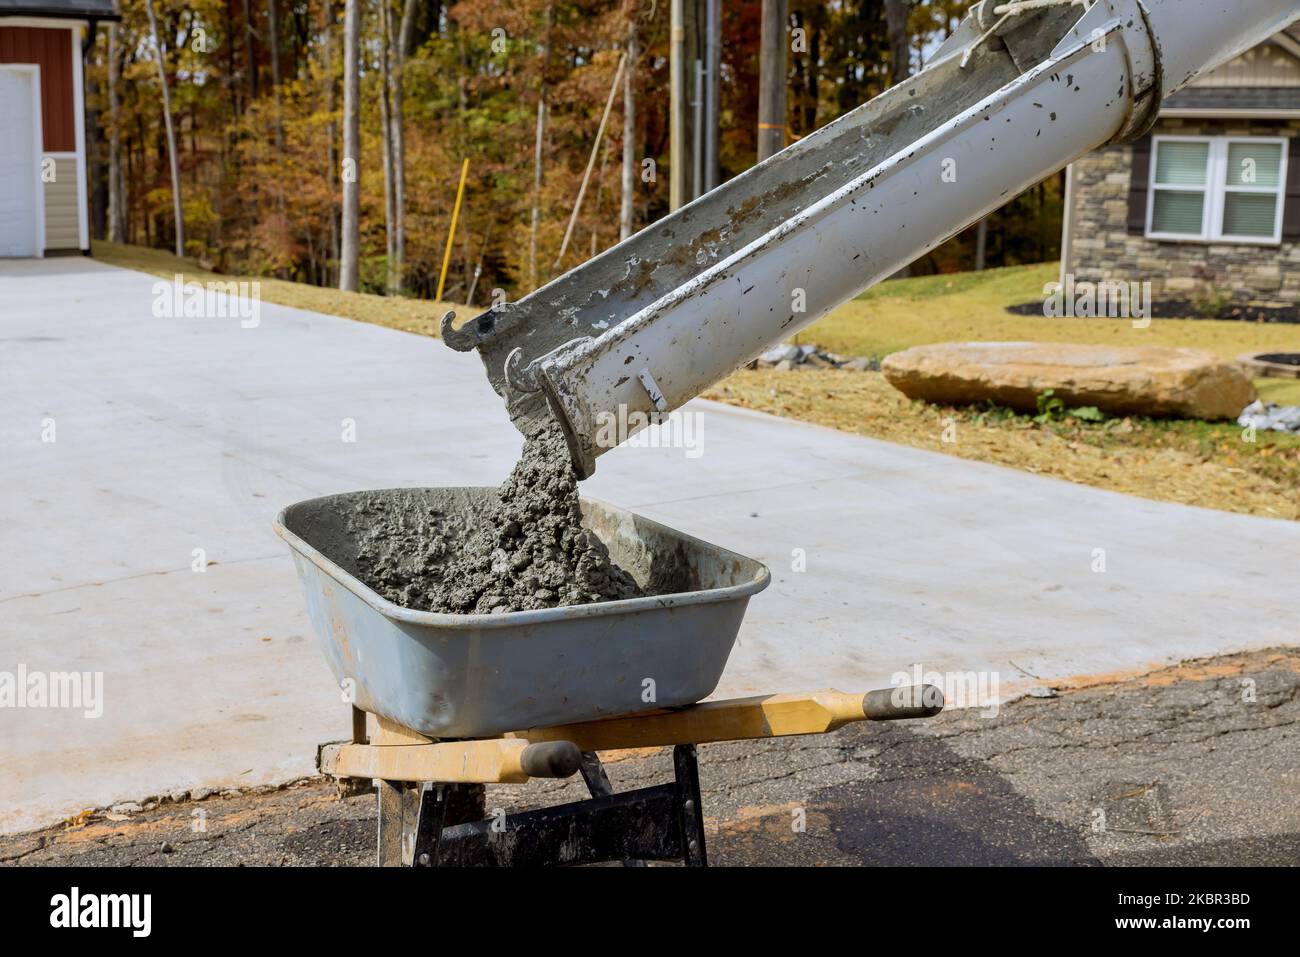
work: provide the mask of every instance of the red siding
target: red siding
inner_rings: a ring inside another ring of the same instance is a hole
[[[34,63],[40,65],[42,116],[44,150],[48,152],[71,152],[75,150],[75,102],[70,30],[61,28],[9,27],[0,26],[0,63]]]

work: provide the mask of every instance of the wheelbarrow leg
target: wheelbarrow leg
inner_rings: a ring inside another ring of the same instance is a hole
[[[580,771],[592,797],[603,797],[614,793],[610,782],[597,753],[593,751],[581,752]]]
[[[378,807],[378,831],[377,864],[382,867],[401,867],[409,858],[408,849],[413,850],[414,823],[417,816],[421,794],[419,787],[406,782],[395,782],[377,779]]]
[[[444,828],[467,822],[479,821],[485,817],[485,786],[477,784],[419,784],[378,780],[378,835],[377,864],[382,867],[423,866],[436,866],[438,841]],[[419,854],[428,854],[428,861],[419,861]]]
[[[580,770],[589,791],[593,798],[605,797],[613,794],[614,790],[597,753],[592,750],[581,754]],[[648,866],[647,861],[636,859],[624,859],[622,866],[630,868],[642,868]]]
[[[673,753],[677,802],[682,839],[683,860],[687,867],[708,867],[707,860],[696,748],[694,744],[675,745]]]
[[[438,860],[438,851],[442,832],[445,826],[450,786],[433,783],[423,787],[415,828],[414,847],[410,864],[414,867],[436,867]]]

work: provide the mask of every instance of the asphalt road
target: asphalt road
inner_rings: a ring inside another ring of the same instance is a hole
[[[990,715],[973,710],[954,711],[923,722],[851,726],[831,735],[701,746],[700,765],[710,859],[715,865],[1274,865],[1300,862],[1300,650],[1288,648],[1186,663],[1139,678],[1063,691],[1051,698],[1023,698]],[[337,800],[332,784],[313,778],[281,788],[164,802],[137,813],[87,816],[71,826],[0,838],[0,864],[365,866],[374,856],[374,797]],[[512,811],[586,796],[578,779],[488,789],[487,806]],[[670,777],[668,750],[606,755],[607,770],[616,790],[662,782]]]

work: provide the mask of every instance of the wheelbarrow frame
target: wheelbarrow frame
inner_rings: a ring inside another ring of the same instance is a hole
[[[943,695],[939,688],[928,685],[888,688],[861,695],[830,691],[722,700],[644,714],[514,732],[490,740],[436,741],[384,718],[353,709],[353,740],[322,745],[318,750],[318,769],[338,779],[342,793],[359,794],[373,781],[378,790],[377,861],[380,866],[545,866],[621,862],[632,867],[648,861],[678,861],[690,866],[707,866],[696,746],[700,743],[831,732],[858,720],[898,720],[932,716],[943,709]],[[589,799],[515,814],[485,817],[483,802],[485,784],[521,784],[533,778],[567,778],[580,771],[591,795]],[[672,746],[674,775],[672,783],[615,793],[596,752],[617,749]]]

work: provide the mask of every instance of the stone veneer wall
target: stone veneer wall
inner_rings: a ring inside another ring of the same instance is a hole
[[[1153,299],[1193,300],[1216,295],[1261,305],[1300,306],[1300,243],[1284,241],[1280,246],[1223,243],[1154,241],[1128,231],[1128,218],[1132,147],[1125,145],[1097,150],[1074,164],[1073,237],[1067,269],[1080,281],[1151,281]],[[1300,136],[1300,120],[1289,121],[1181,119],[1161,118],[1152,135]]]

